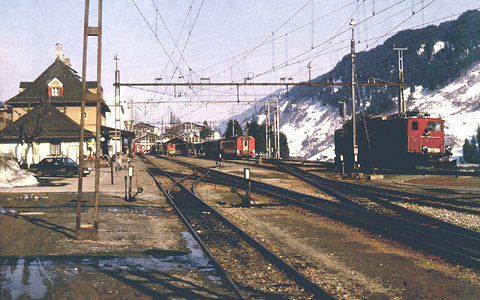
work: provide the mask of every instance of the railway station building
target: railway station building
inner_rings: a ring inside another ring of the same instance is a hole
[[[31,113],[38,107],[43,107],[39,111],[47,108],[53,115],[58,116],[58,112],[76,123],[79,127],[69,126],[70,133],[68,139],[60,133],[59,138],[65,138],[69,142],[77,139],[77,149],[80,138],[80,131],[82,91],[82,80],[72,67],[69,59],[64,57],[61,43],[57,44],[54,54],[54,62],[32,82],[21,82],[18,94],[5,102],[6,106],[11,110],[11,120],[12,124]],[[36,163],[48,155],[66,155],[79,162],[78,152],[72,152],[66,144],[56,139],[55,143],[59,146],[51,147],[38,147],[39,152],[32,156],[32,152],[28,153],[29,146],[24,146],[26,140],[19,135],[16,142],[18,146],[14,152],[17,160],[24,161],[29,164]],[[88,81],[87,86],[87,95],[85,103],[85,133],[89,132],[90,139],[85,143],[84,154],[94,153],[96,130],[96,112],[97,100],[94,96],[97,92],[97,81]],[[102,154],[109,154],[111,137],[115,129],[106,126],[106,114],[110,112],[109,106],[105,102],[101,93],[101,144]],[[3,132],[8,126],[1,131],[7,139],[0,140],[0,152],[10,153],[13,135]],[[42,122],[37,123],[45,128],[36,128],[38,139],[40,132],[52,132],[48,121],[59,126],[58,119],[48,118],[41,118]],[[122,130],[121,135],[121,141],[127,143],[133,139],[135,133]],[[24,126],[37,118],[34,116],[30,116],[14,126]],[[10,132],[22,133],[20,131],[9,128]],[[23,149],[21,154],[17,149]],[[76,132],[75,137],[71,135]]]

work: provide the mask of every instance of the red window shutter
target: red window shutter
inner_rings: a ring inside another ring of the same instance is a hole
[[[51,96],[52,96],[52,88],[50,87],[48,87],[48,95]]]
[[[63,96],[63,87],[59,87],[59,96]]]

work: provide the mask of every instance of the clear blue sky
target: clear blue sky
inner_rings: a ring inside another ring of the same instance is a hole
[[[247,77],[255,76],[257,82],[278,82],[281,77],[293,77],[295,81],[309,80],[307,65],[311,60],[313,78],[332,68],[341,57],[349,52],[350,34],[349,20],[353,16],[360,24],[356,27],[357,51],[374,47],[399,30],[438,23],[455,18],[467,9],[479,9],[479,1],[463,0],[338,0],[334,1],[318,0],[209,0],[115,0],[103,2],[102,83],[105,94],[115,94],[113,88],[115,64],[114,55],[118,53],[122,82],[151,82],[160,77],[166,82],[187,80],[197,82],[204,76],[215,82],[243,81]],[[5,101],[17,94],[20,81],[32,81],[52,63],[56,43],[62,43],[66,58],[70,58],[74,69],[81,73],[84,13],[84,1],[78,0],[18,0],[0,2],[0,101]],[[173,90],[155,89],[162,93],[126,88],[121,93],[140,103],[149,100],[166,102],[179,99],[183,101],[236,99],[236,91],[214,88],[207,90],[181,88],[175,92],[188,96],[173,98]],[[195,115],[195,122],[200,118],[218,121],[220,112],[211,106],[193,107],[174,105],[174,111],[187,122],[188,115],[200,112],[201,116]],[[137,106],[138,119],[155,122],[168,117],[167,106]],[[274,89],[242,89],[241,94],[246,99],[259,99]],[[95,80],[94,59],[89,67],[88,80]],[[91,0],[91,20],[96,20],[96,1]],[[221,112],[232,110],[230,106],[221,106]],[[93,46],[88,54],[95,58]],[[88,44],[95,45],[92,37]]]

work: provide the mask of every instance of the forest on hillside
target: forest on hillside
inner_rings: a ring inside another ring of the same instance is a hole
[[[480,60],[480,11],[472,10],[464,13],[456,20],[442,23],[437,26],[433,25],[419,29],[402,31],[387,39],[383,44],[365,52],[356,53],[356,62],[357,82],[366,83],[373,78],[379,79],[383,82],[398,83],[398,62],[397,51],[392,50],[394,46],[408,49],[404,54],[404,75],[406,88],[418,86],[431,90],[440,88],[452,82],[465,72],[473,63]],[[362,87],[357,91],[359,108],[364,108],[366,113],[371,114],[388,113],[397,110],[398,87],[380,87]],[[338,102],[350,100],[350,92],[348,87],[312,87],[296,86],[289,91],[288,100],[294,103],[306,99],[323,102],[330,105],[339,106]],[[324,83],[328,81],[347,83],[351,82],[351,69],[350,54],[348,54],[329,72],[311,81],[317,83]]]

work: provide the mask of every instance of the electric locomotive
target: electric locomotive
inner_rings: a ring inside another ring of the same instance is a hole
[[[166,154],[172,156],[176,154],[176,144],[174,143],[168,143],[166,147]]]
[[[385,115],[375,116],[369,116],[364,119],[360,118],[357,122],[357,143],[358,151],[357,160],[360,170],[366,172],[377,169],[403,171],[429,168],[452,169],[457,162],[449,162],[448,158],[452,155],[450,147],[445,145],[444,120],[431,117],[427,114],[421,114],[417,112],[408,112],[404,114]],[[335,131],[335,150],[336,156],[335,160],[339,168],[344,167],[346,172],[353,171],[355,157],[353,151],[352,121],[351,120]]]
[[[135,144],[134,147],[134,153],[138,155],[139,155],[143,154],[144,150],[143,151],[143,146],[140,144]]]
[[[202,144],[202,152],[206,157],[213,158],[219,158],[221,154],[221,158],[239,158],[243,157],[248,158],[255,156],[255,139],[250,136],[243,135],[243,136],[236,137],[218,140],[207,141]]]

